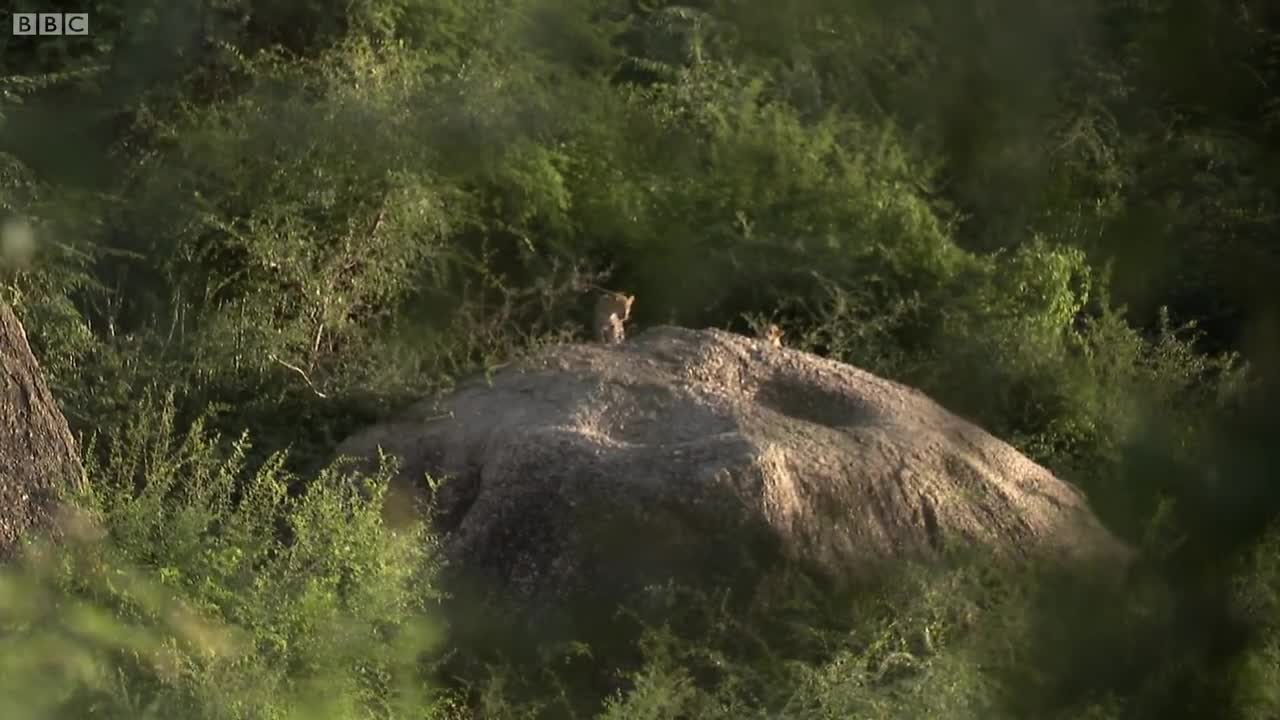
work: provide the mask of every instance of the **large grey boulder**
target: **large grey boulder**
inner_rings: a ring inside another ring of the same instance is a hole
[[[425,401],[397,421],[371,428],[342,443],[340,454],[375,458],[379,447],[402,462],[387,508],[392,517],[411,511],[424,474],[446,478],[435,497],[448,560],[454,567],[509,594],[554,596],[602,586],[635,589],[667,578],[713,582],[723,573],[784,558],[844,581],[898,559],[939,557],[946,548],[977,548],[1011,560],[1068,559],[1123,563],[1128,551],[1099,524],[1079,492],[1002,441],[942,408],[919,391],[838,362],[728,333],[664,327],[650,330],[621,345],[556,346],[437,402]]]
[[[24,538],[38,532],[55,532],[60,493],[84,483],[84,470],[73,436],[46,383],[29,345],[24,329],[10,308],[0,302],[0,559],[11,558]]]

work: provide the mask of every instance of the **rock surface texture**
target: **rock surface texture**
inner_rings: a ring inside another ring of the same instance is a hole
[[[10,558],[28,533],[53,530],[59,490],[84,482],[84,471],[76,445],[65,419],[53,398],[29,346],[24,329],[10,308],[0,303],[0,559]]]
[[[992,435],[945,410],[919,391],[837,362],[726,332],[659,327],[620,345],[556,346],[485,381],[464,386],[442,401],[422,403],[397,421],[368,429],[342,443],[340,454],[375,458],[379,447],[400,460],[400,471],[387,505],[390,513],[406,512],[413,487],[425,489],[424,474],[445,479],[436,494],[436,510],[451,564],[519,596],[559,593],[606,584],[634,587],[666,578],[710,580],[730,566],[783,558],[846,580],[889,560],[936,557],[945,548],[978,547],[1015,560],[1054,556],[1122,561],[1129,552],[1101,527],[1079,492]]]

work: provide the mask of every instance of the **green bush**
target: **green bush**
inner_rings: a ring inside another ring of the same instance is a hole
[[[2,701],[6,717],[387,718],[425,712],[430,700],[423,664],[438,642],[439,628],[433,621],[432,547],[421,525],[393,532],[381,523],[381,500],[390,468],[364,480],[329,468],[302,486],[281,469],[280,457],[253,471],[244,467],[246,441],[225,444],[196,425],[179,437],[172,399],[146,403],[122,434],[109,440],[105,463],[90,465],[91,490],[63,520],[71,539],[61,544],[32,544],[23,562],[6,570],[0,585],[0,620],[6,648]]]

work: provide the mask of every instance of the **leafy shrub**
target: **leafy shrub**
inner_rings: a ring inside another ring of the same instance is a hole
[[[381,524],[381,501],[391,468],[364,480],[328,468],[299,489],[276,458],[250,473],[244,465],[246,440],[227,445],[197,424],[179,438],[174,425],[174,401],[148,402],[120,436],[110,439],[106,462],[89,466],[92,489],[66,519],[71,538],[66,544],[33,544],[23,563],[6,570],[0,585],[0,621],[7,649],[2,679],[5,717],[366,718],[398,717],[430,706],[422,663],[439,638],[432,619],[431,546],[421,525],[393,532]]]

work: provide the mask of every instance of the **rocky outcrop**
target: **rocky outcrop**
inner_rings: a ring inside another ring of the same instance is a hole
[[[714,581],[725,572],[785,558],[835,578],[848,579],[897,559],[939,557],[949,549],[975,548],[1015,560],[1058,558],[1122,563],[1129,552],[1099,524],[1079,492],[999,439],[942,408],[919,391],[841,363],[724,332],[663,327],[650,330],[622,345],[557,346],[437,402],[425,402],[397,421],[371,428],[342,444],[340,453],[371,459],[381,447],[402,462],[389,513],[405,512],[425,473],[447,477],[435,499],[451,565],[518,596],[555,595],[604,586],[634,588],[666,579]]]

